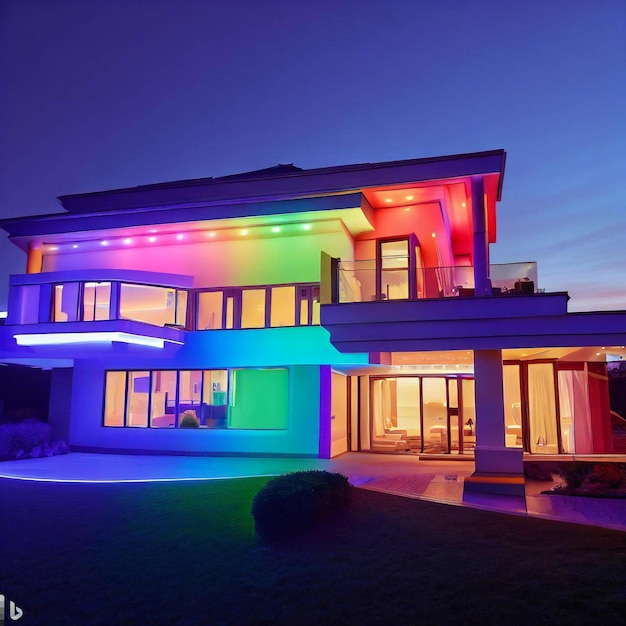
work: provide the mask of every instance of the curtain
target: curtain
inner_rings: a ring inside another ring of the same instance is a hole
[[[558,454],[556,419],[556,405],[553,372],[553,365],[549,363],[543,364],[529,364],[528,371],[530,443],[530,452],[535,453]]]

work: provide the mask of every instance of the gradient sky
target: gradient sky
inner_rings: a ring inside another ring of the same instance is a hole
[[[508,152],[503,198],[499,206],[498,243],[492,246],[492,262],[538,261],[540,288],[571,292],[570,310],[626,309],[626,8],[625,0],[291,0],[231,0],[226,3],[197,0],[0,0],[0,218],[61,211],[56,196],[188,178],[225,175],[288,162],[306,168],[413,158],[503,148]],[[24,272],[26,257],[5,239],[0,241],[0,310],[5,307],[7,274]]]

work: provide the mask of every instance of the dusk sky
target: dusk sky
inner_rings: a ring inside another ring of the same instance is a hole
[[[221,3],[205,0],[0,0],[0,218],[61,211],[56,196],[181,179],[225,175],[289,162],[304,168],[404,159],[504,148],[508,153],[502,201],[499,206],[498,241],[492,248],[492,262],[538,261],[538,287],[571,293],[570,310],[626,308],[626,1],[609,0],[237,0]],[[24,272],[26,257],[3,236],[0,242],[0,311],[6,307],[7,274]]]

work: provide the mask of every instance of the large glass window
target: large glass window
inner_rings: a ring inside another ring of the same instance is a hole
[[[554,367],[553,363],[534,363],[528,365],[528,390],[529,402],[528,406],[530,433],[530,452],[535,453],[558,454],[558,444],[556,418],[556,409]]]
[[[520,366],[516,364],[503,365],[503,380],[504,402],[505,426],[505,443],[506,447],[522,447],[523,443],[522,438],[522,411],[520,379]]]
[[[148,424],[148,406],[150,391],[150,372],[146,371],[140,372],[129,372],[128,381],[126,412],[126,425],[130,427],[146,427]]]
[[[176,422],[177,378],[177,371],[153,371],[151,376],[152,382],[151,387],[150,410],[151,414],[150,425],[156,428],[169,428],[174,427]]]
[[[266,289],[246,289],[242,291],[242,303],[241,328],[261,328],[265,327],[265,313],[266,293]]]
[[[120,318],[143,322],[158,326],[162,326],[178,324],[184,326],[186,313],[187,295],[184,290],[176,290],[172,288],[152,286],[148,285],[122,283],[120,289]]]
[[[63,283],[54,285],[53,298],[53,322],[77,321],[78,317],[78,304],[80,287],[80,283]]]
[[[398,299],[409,299],[409,243],[407,239],[394,241],[386,241],[380,242],[380,295],[381,299],[393,300]]]
[[[273,287],[271,290],[271,307],[270,324],[272,327],[291,326],[295,326],[295,286],[285,286],[283,287]]]
[[[212,292],[200,292],[198,295],[198,304],[197,323],[196,328],[199,330],[218,329],[222,329],[223,295],[223,291],[214,291]]]
[[[83,297],[82,320],[87,321],[108,320],[110,316],[109,312],[110,308],[111,282],[84,282]]]
[[[105,388],[106,392],[105,401],[104,426],[124,427],[126,384],[126,372],[120,372],[112,371],[106,373],[106,383]]]
[[[448,452],[448,416],[446,392],[446,378],[431,378],[423,377],[422,382],[423,407],[424,441],[424,452]]]
[[[585,370],[559,370],[558,375],[560,422],[562,449],[563,453],[589,453],[593,452],[589,398]]]
[[[106,372],[105,381],[104,426],[167,428],[181,428],[181,418],[185,412],[193,413],[200,429],[285,429],[287,425],[288,403],[288,370],[284,368],[265,369],[209,370],[162,370],[150,371]]]

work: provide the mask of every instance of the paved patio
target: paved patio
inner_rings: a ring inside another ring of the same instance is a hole
[[[311,469],[325,469],[346,474],[354,486],[415,498],[459,506],[469,506],[504,513],[529,516],[604,527],[626,531],[626,500],[613,500],[544,495],[539,492],[549,488],[550,484],[533,481],[526,481],[526,498],[483,494],[463,494],[464,479],[474,471],[473,461],[451,460],[421,460],[412,456],[357,453],[347,453],[335,459],[312,459],[166,456],[95,454],[75,452],[64,456],[3,462],[0,466],[0,478],[9,479],[72,482],[137,482],[209,480],[257,476],[271,476],[293,471]]]

